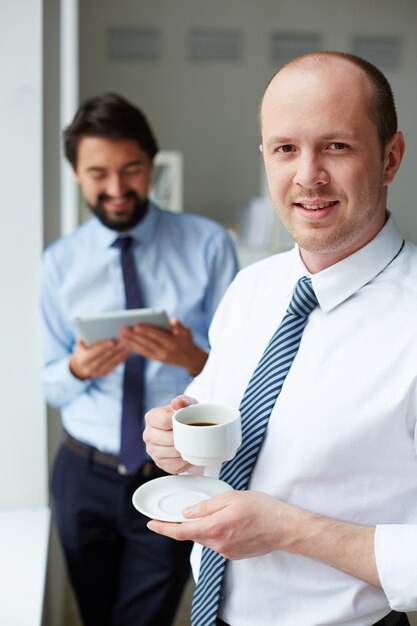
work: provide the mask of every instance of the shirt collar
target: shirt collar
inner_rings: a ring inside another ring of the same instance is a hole
[[[151,201],[148,201],[148,209],[143,219],[133,228],[129,231],[122,234],[132,236],[137,241],[143,244],[151,241],[157,224],[158,214],[156,207]],[[93,218],[96,220],[96,227],[97,231],[96,236],[96,240],[99,246],[106,248],[113,246],[120,233],[103,225],[97,218]]]
[[[308,272],[301,258],[297,244],[294,251],[296,257],[294,283],[303,275],[311,276],[312,284],[320,306],[323,312],[328,312],[346,300],[383,271],[400,252],[404,241],[396,225],[394,218],[390,215],[386,223],[373,240],[355,253],[322,271],[312,275]]]

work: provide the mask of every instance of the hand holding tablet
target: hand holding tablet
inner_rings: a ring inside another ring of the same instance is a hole
[[[84,342],[88,345],[107,339],[118,339],[121,328],[125,326],[133,326],[139,323],[154,326],[169,331],[171,327],[167,314],[164,310],[152,308],[144,308],[142,309],[133,309],[109,312],[88,316],[79,317],[74,319],[73,323]]]

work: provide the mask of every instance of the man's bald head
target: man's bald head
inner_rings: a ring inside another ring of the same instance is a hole
[[[259,124],[262,129],[262,108],[265,96],[280,74],[296,70],[312,71],[334,66],[337,72],[337,64],[350,64],[362,72],[367,86],[367,108],[370,118],[375,124],[382,149],[384,149],[388,142],[396,132],[398,123],[394,99],[390,84],[382,72],[372,64],[361,58],[351,54],[334,51],[322,51],[308,53],[295,58],[278,70],[268,83],[262,96],[259,108]]]

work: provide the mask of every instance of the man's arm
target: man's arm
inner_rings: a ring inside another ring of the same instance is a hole
[[[153,531],[178,540],[191,540],[211,548],[230,560],[248,558],[279,550],[297,554],[320,561],[376,586],[381,586],[376,566],[374,547],[375,528],[333,520],[279,501],[263,493],[252,491],[230,491],[186,509],[183,513],[188,519],[199,518],[194,521],[180,524],[152,521],[147,525]]]
[[[52,406],[59,408],[85,392],[94,377],[106,375],[128,357],[124,347],[112,341],[102,342],[90,347],[85,346],[81,341],[75,342],[73,330],[61,305],[59,296],[61,279],[50,255],[46,253],[43,260],[42,273],[42,281],[40,297],[40,307],[43,339],[43,366],[42,379],[46,400]]]

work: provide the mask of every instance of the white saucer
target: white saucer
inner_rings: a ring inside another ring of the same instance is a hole
[[[177,522],[192,521],[181,516],[183,509],[204,500],[232,489],[226,482],[217,479],[208,477],[191,475],[172,475],[155,479],[144,484],[135,491],[132,498],[133,505],[140,512],[152,519],[171,522]]]

